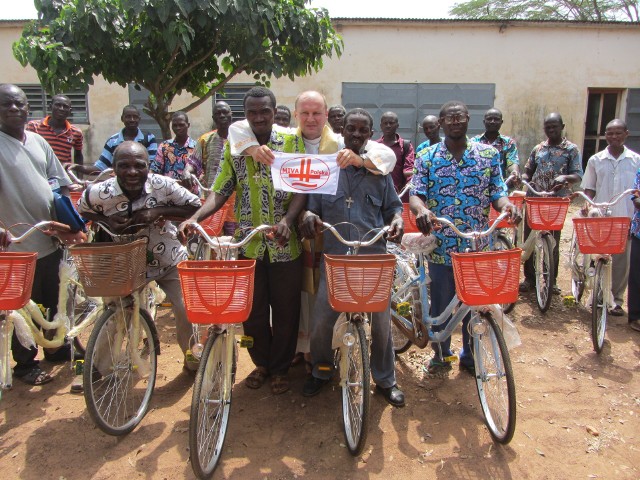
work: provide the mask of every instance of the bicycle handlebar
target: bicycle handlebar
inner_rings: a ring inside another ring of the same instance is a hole
[[[400,198],[406,194],[413,186],[412,182],[410,180],[409,182],[405,184],[405,185],[398,194],[398,198],[399,196]]]
[[[42,221],[33,226],[31,226],[26,232],[21,235],[17,237],[11,237],[11,243],[20,243],[30,236],[36,231],[51,230],[57,232],[65,233],[70,232],[71,228],[67,225],[59,222],[53,221]],[[10,231],[11,227],[6,229]]]
[[[222,241],[217,237],[211,238],[200,224],[196,222],[189,223],[205,240],[211,247],[228,248],[240,248],[249,242],[256,234],[263,232],[273,232],[273,227],[269,225],[261,225],[252,229],[246,237],[238,242],[226,241]]]
[[[324,228],[332,232],[335,237],[342,243],[347,246],[354,248],[366,247],[371,245],[378,241],[382,236],[390,230],[390,226],[386,226],[379,230],[376,234],[372,239],[365,242],[361,241],[350,241],[343,238],[333,225],[325,222],[321,222]]]
[[[67,169],[67,173],[73,183],[85,186],[89,184],[98,183],[111,176],[114,169],[108,168],[98,173],[96,178],[93,180],[82,180],[77,177],[73,171],[73,165]]]
[[[451,221],[446,218],[440,217],[436,217],[435,220],[438,223],[443,224],[448,227],[452,229],[457,235],[463,238],[473,240],[491,235],[497,228],[498,224],[509,216],[509,212],[502,212],[488,229],[483,231],[477,232],[476,231],[470,232],[461,232]]]
[[[582,191],[575,192],[569,197],[572,199],[579,196],[585,199],[592,206],[600,209],[604,209],[612,206],[619,202],[624,196],[631,195],[640,196],[640,191],[636,189],[628,189],[623,192],[614,196],[610,202],[601,202],[599,203],[595,202]]]
[[[529,190],[536,195],[543,197],[555,196],[555,192],[551,191],[550,192],[544,191],[538,191],[533,188],[532,184],[524,180],[522,180],[523,185]]]

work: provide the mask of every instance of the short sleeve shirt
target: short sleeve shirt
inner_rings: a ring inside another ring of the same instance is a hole
[[[26,129],[32,132],[37,133],[43,137],[50,145],[61,163],[66,164],[72,162],[72,151],[82,151],[83,145],[83,133],[79,128],[65,121],[65,129],[60,133],[56,133],[50,125],[50,115],[41,120],[33,120],[28,122]]]
[[[99,159],[94,165],[101,170],[104,170],[112,167],[113,154],[118,145],[124,142],[124,129],[109,138],[105,144]],[[148,153],[150,162],[154,161],[158,146],[154,135],[150,133],[146,134],[139,129],[134,140],[144,145]]]
[[[167,176],[176,180],[182,180],[184,171],[186,167],[189,158],[192,154],[196,146],[196,142],[192,138],[188,137],[186,143],[182,145],[178,144],[174,139],[163,142],[159,145],[155,158],[150,163],[149,170],[154,173]],[[197,193],[197,185],[192,190],[193,193]]]
[[[230,152],[230,145],[226,144],[225,150],[219,173],[214,183],[213,191],[228,198],[235,191],[237,195],[235,206],[235,215],[239,227],[236,231],[236,239],[241,240],[252,228],[262,224],[275,225],[283,219],[293,198],[293,193],[275,190],[269,167],[255,161],[252,157],[232,156]],[[261,235],[255,236],[248,244],[241,248],[242,255],[249,258],[268,260],[272,262],[284,262],[296,259],[302,253],[302,246],[298,235],[294,228],[287,244],[281,246],[274,240],[270,240]],[[280,132],[273,129],[267,146],[275,152],[296,153],[304,152],[304,144],[301,137]]]
[[[193,167],[197,176],[199,177],[204,174],[204,186],[210,187],[219,171],[220,165],[224,151],[226,140],[218,135],[217,130],[202,135],[196,143],[195,148],[187,163]]]
[[[634,209],[634,214],[631,225],[631,234],[640,239],[640,210]],[[640,189],[640,168],[636,175],[634,185],[634,189]],[[633,266],[632,268],[637,268],[637,266]]]
[[[493,146],[500,153],[501,171],[504,178],[507,178],[507,171],[514,165],[518,165],[519,163],[518,151],[516,143],[512,138],[501,134],[493,141],[489,140],[484,133],[471,138],[471,141]]]
[[[574,144],[565,139],[558,145],[549,145],[548,140],[540,143],[533,149],[525,167],[527,171],[534,170],[531,181],[535,186],[535,190],[550,191],[553,185],[553,179],[560,175],[567,175],[576,174],[582,177],[583,173],[581,161],[581,156],[578,147]],[[570,192],[566,187],[556,192],[555,196],[567,196]]]
[[[81,198],[79,206],[79,212],[97,213],[109,217],[113,215],[121,215],[130,216],[135,212],[161,206],[193,206],[198,208],[201,204],[199,198],[181,186],[174,180],[164,176],[150,173],[144,187],[142,195],[132,202],[124,194],[115,177],[94,185],[86,191]],[[178,239],[176,226],[171,221],[165,221],[148,228],[141,229],[136,236],[148,238],[147,251],[147,277],[152,279],[162,276],[167,270],[183,260],[187,259],[187,250]]]
[[[460,161],[456,160],[448,150],[444,141],[430,147],[416,160],[416,172],[413,178],[414,187],[410,194],[422,196],[426,201],[426,205],[436,216],[449,218],[457,227],[464,225],[463,231],[470,229],[478,230],[486,227],[491,203],[507,194],[507,190],[500,171],[500,154],[494,147],[469,141]],[[451,265],[451,253],[463,251],[470,246],[469,241],[460,238],[449,228],[445,227],[441,230],[434,233],[438,240],[438,246],[430,255],[430,259],[433,263]]]

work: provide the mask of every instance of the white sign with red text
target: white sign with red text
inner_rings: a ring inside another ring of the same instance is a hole
[[[317,193],[335,195],[337,188],[340,169],[336,161],[336,154],[327,155],[295,154],[279,153],[275,152],[275,162],[270,166],[275,189],[278,190],[299,193]]]

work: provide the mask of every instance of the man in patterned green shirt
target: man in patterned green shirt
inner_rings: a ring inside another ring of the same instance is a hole
[[[260,388],[268,376],[271,376],[271,389],[274,394],[281,394],[289,389],[287,373],[295,352],[298,330],[302,276],[302,245],[294,226],[298,216],[306,204],[306,195],[275,191],[269,166],[256,162],[252,157],[232,156],[227,143],[220,171],[213,185],[214,194],[209,196],[203,206],[188,220],[179,227],[183,234],[191,222],[199,222],[216,212],[235,191],[237,195],[235,207],[235,212],[239,227],[235,233],[238,240],[247,235],[253,227],[263,224],[273,225],[274,240],[258,235],[240,250],[240,258],[256,259],[253,306],[249,319],[243,324],[245,335],[253,337],[253,345],[248,351],[256,367],[247,378],[245,383],[250,388]],[[260,145],[266,145],[273,151],[291,153],[305,152],[302,137],[273,130],[276,101],[274,94],[266,87],[254,87],[245,94],[244,101],[245,116]]]

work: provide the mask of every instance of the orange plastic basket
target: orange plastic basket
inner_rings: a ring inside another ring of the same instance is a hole
[[[524,197],[520,196],[509,196],[508,198],[519,210],[523,207]],[[492,225],[499,215],[499,212],[492,207],[491,205],[489,215],[489,224]],[[514,228],[515,226],[511,220],[503,220],[498,224],[497,228]]]
[[[227,214],[228,210],[234,206],[227,202],[213,215],[199,223],[204,229],[209,236],[219,236],[222,231],[223,225],[225,221]]]
[[[628,217],[595,217],[591,218],[574,218],[573,221],[579,248],[582,254],[619,254],[625,251],[629,234],[630,220]]]
[[[415,215],[412,213],[407,203],[403,203],[403,208],[402,217],[404,224],[404,233],[419,233],[419,229],[417,228]]]
[[[251,311],[253,298],[255,265],[255,260],[220,261],[216,260],[208,261],[182,261],[177,266],[180,278],[186,311],[190,322],[200,324],[217,324],[238,323],[246,321]]]
[[[527,205],[527,221],[531,229],[536,230],[562,230],[570,201],[569,198],[553,197],[526,197],[525,201]]]
[[[386,310],[389,306],[392,285],[396,261],[395,255],[391,254],[357,255],[330,255],[324,254],[325,262],[328,296],[331,307],[338,312],[378,312]]]
[[[517,248],[511,250],[484,252],[462,253],[452,253],[452,259],[456,292],[459,299],[467,305],[478,305],[514,303],[518,297],[520,262],[522,250]]]
[[[2,252],[0,255],[0,310],[16,310],[22,308],[30,300],[37,257],[37,253],[26,252]]]

